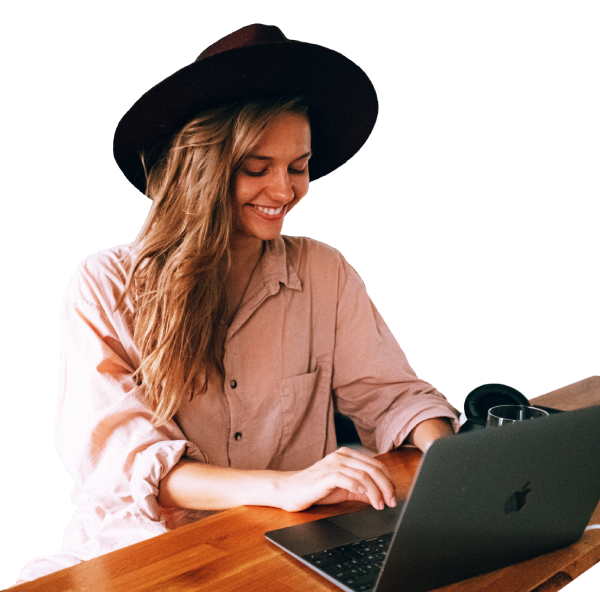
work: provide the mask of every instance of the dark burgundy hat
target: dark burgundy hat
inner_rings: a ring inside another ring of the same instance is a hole
[[[374,127],[378,110],[377,95],[367,75],[353,62],[339,53],[321,46],[287,39],[278,27],[255,24],[245,27],[221,39],[202,52],[195,62],[181,69],[145,93],[122,118],[115,132],[113,151],[117,164],[131,183],[145,194],[146,183],[140,155],[144,153],[150,167],[158,159],[176,132],[201,111],[238,100],[303,95],[308,101],[312,135],[312,156],[309,169],[311,181],[330,173],[351,158],[363,145]]]

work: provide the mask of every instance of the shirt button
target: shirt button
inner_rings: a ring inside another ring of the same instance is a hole
[[[231,380],[230,382],[230,386],[233,390],[234,389],[237,387],[237,382],[235,380]]]
[[[240,432],[236,432],[235,435],[235,440],[238,441],[242,439],[242,433]]]

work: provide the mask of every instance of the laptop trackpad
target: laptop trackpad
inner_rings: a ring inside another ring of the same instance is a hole
[[[266,533],[268,539],[298,556],[314,553],[327,549],[361,540],[370,538],[393,532],[400,514],[404,502],[398,502],[396,508],[386,508],[380,511],[371,508],[366,510],[311,522]]]
[[[394,531],[404,502],[399,502],[395,508],[390,508],[386,506],[383,510],[376,510],[372,508],[366,510],[334,517],[328,519],[328,521],[345,530],[350,532],[355,536],[355,540],[359,540],[371,538],[383,535]]]

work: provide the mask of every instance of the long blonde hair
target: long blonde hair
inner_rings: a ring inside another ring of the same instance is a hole
[[[281,112],[307,113],[307,106],[301,98],[240,102],[205,111],[193,119],[178,132],[160,161],[147,172],[147,194],[153,201],[150,212],[133,246],[132,265],[119,306],[123,307],[127,297],[134,304],[134,341],[139,351],[141,362],[135,376],[139,384],[144,384],[147,398],[154,412],[154,425],[164,424],[174,416],[184,398],[193,395],[194,380],[198,378],[203,391],[214,372],[223,376],[223,345],[218,327],[226,309],[225,275],[229,262],[229,247],[233,231],[231,183],[234,174],[255,145],[268,123]]]

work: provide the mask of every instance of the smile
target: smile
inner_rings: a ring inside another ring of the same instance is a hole
[[[281,206],[277,208],[269,208],[261,206],[255,205],[252,206],[259,211],[268,215],[273,216],[281,214],[282,210],[283,210],[283,206]]]

